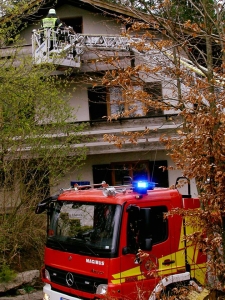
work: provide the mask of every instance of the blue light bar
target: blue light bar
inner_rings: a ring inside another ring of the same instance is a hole
[[[142,180],[138,181],[134,181],[133,184],[133,189],[134,191],[139,193],[142,194],[146,194],[147,192],[147,190],[153,190],[155,186],[155,182],[141,181]]]
[[[147,188],[148,186],[148,182],[144,182],[141,181],[137,182],[137,187],[140,188]]]
[[[79,186],[90,185],[90,181],[71,181],[70,183],[71,187],[73,187],[77,184]]]

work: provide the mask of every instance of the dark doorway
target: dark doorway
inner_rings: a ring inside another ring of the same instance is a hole
[[[93,180],[94,184],[98,184],[103,182],[101,181],[105,181],[107,184],[112,185],[112,180],[111,176],[112,176],[109,164],[104,164],[100,165],[93,165]]]
[[[71,26],[77,34],[78,33],[82,33],[83,31],[83,22],[82,17],[77,17],[73,18],[64,18],[60,20],[66,23],[65,24],[68,26]]]
[[[151,161],[149,162],[150,174],[150,180],[156,183],[156,187],[168,187],[169,185],[168,177],[167,162],[166,160],[163,160],[159,161]]]
[[[105,116],[107,116],[107,111],[106,92],[106,88],[101,86],[97,86],[99,87],[89,88],[88,87],[88,92],[89,108],[90,120],[94,120],[101,119]]]

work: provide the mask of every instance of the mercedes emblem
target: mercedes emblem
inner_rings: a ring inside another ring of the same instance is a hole
[[[72,273],[67,273],[66,278],[66,282],[69,287],[71,287],[72,286],[74,282],[74,278]]]

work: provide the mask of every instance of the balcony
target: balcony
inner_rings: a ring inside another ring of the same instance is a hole
[[[88,124],[86,130],[82,132],[83,137],[88,137],[91,141],[81,144],[72,146],[77,147],[85,146],[88,147],[88,154],[91,155],[104,153],[131,152],[141,151],[148,150],[161,150],[166,149],[161,141],[160,143],[160,137],[164,134],[168,135],[175,138],[177,135],[176,131],[178,127],[182,124],[182,120],[179,116],[175,115],[163,115],[159,116],[147,117],[123,118],[115,120],[110,122],[105,119],[84,122]],[[104,141],[103,137],[105,134],[112,135],[118,135],[124,137],[123,132],[135,133],[134,132],[140,133],[149,128],[149,131],[144,137],[137,139],[137,144],[127,141],[124,143],[122,148],[115,147],[114,143],[109,143],[108,141]]]

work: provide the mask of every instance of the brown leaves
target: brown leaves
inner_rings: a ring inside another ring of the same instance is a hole
[[[121,136],[117,135],[104,134],[103,139],[105,141],[109,141],[107,142],[112,143],[117,147],[121,149],[124,143],[129,142],[133,144],[137,144],[139,139],[143,137],[147,134],[149,133],[149,129],[147,127],[144,131],[140,132],[121,132]]]
[[[196,37],[197,35],[196,36],[197,31],[199,34],[201,30],[198,24],[197,23],[193,23],[189,20],[184,23],[184,28],[186,29],[190,29],[192,32],[192,36]]]
[[[214,65],[212,54],[208,49],[213,49],[215,40],[216,45],[225,41],[219,41],[219,36],[208,35],[204,32],[210,33],[211,28],[218,28],[217,24],[207,28],[209,14],[202,12],[201,18],[206,22],[197,23],[190,20],[176,24],[171,17],[167,21],[151,17],[149,21],[151,28],[158,29],[158,32],[148,33],[141,37],[139,43],[135,42],[131,45],[143,56],[132,56],[135,66],[107,72],[104,81],[107,86],[118,85],[123,89],[121,105],[127,106],[120,115],[111,116],[111,118],[120,116],[125,117],[129,115],[128,105],[133,104],[130,112],[134,113],[135,109],[139,102],[164,111],[168,109],[178,113],[182,121],[173,136],[169,130],[160,138],[174,163],[174,169],[182,170],[183,175],[190,179],[195,177],[201,205],[201,209],[187,210],[178,207],[167,214],[168,219],[176,213],[185,219],[185,223],[194,227],[194,231],[185,237],[187,242],[195,244],[212,258],[208,265],[221,276],[225,270],[224,264],[221,264],[221,244],[225,245],[222,237],[223,231],[223,216],[225,212],[225,118],[224,64],[222,57],[220,62]],[[115,144],[120,149],[126,142],[137,144],[142,138],[147,137],[150,132],[133,132],[125,131],[118,135],[105,135],[103,139]],[[163,97],[158,98],[153,94],[147,95],[143,89],[135,90],[134,86],[144,87],[144,81],[152,81],[157,80],[163,82]],[[163,1],[160,7],[165,14],[169,13],[170,5],[169,1]],[[136,30],[143,28],[141,22],[130,27]],[[201,33],[200,39],[204,44],[199,48],[197,35]],[[149,57],[142,58],[148,50]],[[202,48],[207,47],[207,54]],[[146,106],[142,112],[147,113]],[[221,36],[225,36],[222,28]],[[170,41],[166,38],[170,33]],[[144,254],[140,253],[141,260]],[[139,64],[138,59],[143,59]],[[156,48],[159,52],[156,56]],[[151,51],[155,51],[153,56]]]

